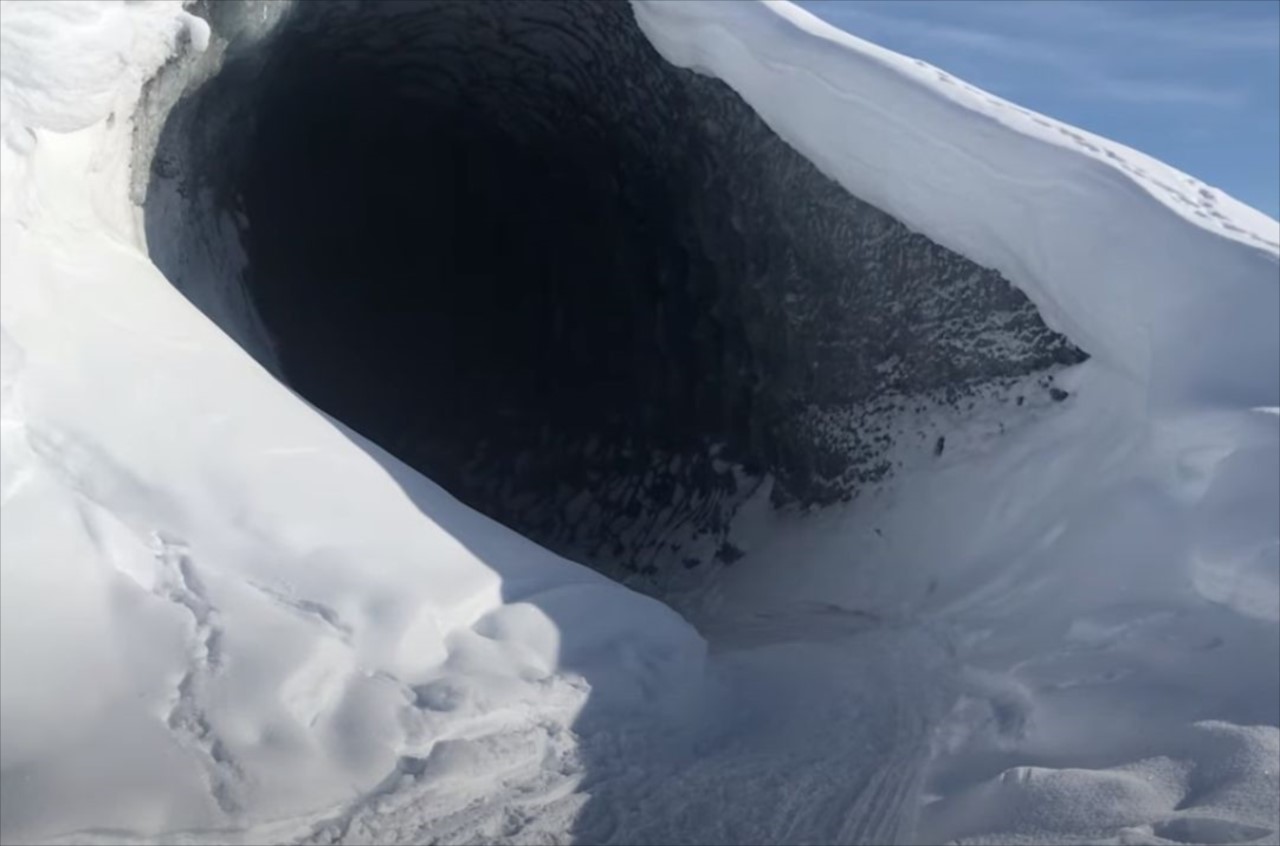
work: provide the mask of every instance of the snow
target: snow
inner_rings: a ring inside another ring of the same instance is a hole
[[[901,422],[929,433],[899,449],[905,471],[841,510],[773,512],[762,495],[740,518],[734,539],[749,555],[680,607],[693,622],[503,529],[291,393],[171,287],[148,260],[130,193],[131,118],[142,82],[183,43],[204,50],[209,29],[176,3],[0,3],[0,504],[0,840],[27,841],[542,842],[1277,842],[1280,815],[1280,224],[1141,154],[993,98],[939,71],[834,30],[788,4],[635,2],[636,19],[665,58],[724,79],[786,140],[851,191],[940,243],[1003,273],[1093,359],[1055,378],[1071,395],[1005,430],[991,402],[959,415],[936,406]]]
[[[1148,406],[1124,379],[1092,361],[1057,379],[1073,392],[1060,410],[993,437],[982,407],[947,435],[947,450],[930,468],[920,445],[915,469],[846,512],[820,514],[755,528],[749,554],[726,587],[728,608],[778,603],[872,610],[897,627],[929,630],[955,659],[930,676],[933,686],[951,686],[955,696],[949,714],[935,723],[934,754],[916,842],[1167,842],[1139,837],[1201,825],[1258,834],[1209,842],[1275,838],[1280,782],[1277,777],[1280,649],[1277,639],[1275,537],[1280,490],[1275,469],[1280,458],[1273,418],[1265,413],[1216,414],[1162,423],[1159,435],[1151,434]],[[1152,768],[1175,769],[1185,777],[1164,787],[1145,784]],[[792,562],[784,584],[769,567],[776,561]],[[857,556],[857,567],[833,567],[833,560]],[[1232,458],[1214,449],[1229,441]]]

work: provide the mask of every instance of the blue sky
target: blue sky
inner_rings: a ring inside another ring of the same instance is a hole
[[[800,5],[839,27],[901,53],[920,58],[1007,99],[1150,154],[1275,217],[1280,217],[1280,0],[931,0],[799,0]]]

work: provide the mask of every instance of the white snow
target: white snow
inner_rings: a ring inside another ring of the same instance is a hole
[[[684,608],[703,635],[673,612],[503,529],[293,395],[176,292],[148,260],[129,191],[131,117],[142,82],[183,42],[203,50],[210,33],[176,2],[0,2],[0,732],[0,840],[30,841],[585,842],[1277,842],[1280,826],[1280,224],[1133,150],[1021,110],[938,71],[841,33],[787,4],[635,2],[636,18],[664,57],[725,79],[785,139],[850,190],[943,245],[1003,272],[1093,359],[1056,377],[1072,398],[1006,432],[985,403],[961,418],[933,408],[911,422],[946,432],[947,452],[900,444],[905,472],[839,511],[774,514],[762,498],[735,530],[748,556]]]

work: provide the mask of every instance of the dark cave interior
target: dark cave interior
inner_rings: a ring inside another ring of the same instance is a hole
[[[732,560],[728,519],[766,473],[779,500],[826,504],[885,472],[857,430],[830,442],[806,424],[815,409],[851,407],[876,396],[956,389],[1080,360],[1081,353],[1042,324],[1033,306],[1003,278],[929,241],[843,190],[785,144],[724,83],[667,65],[638,30],[627,4],[546,0],[297,3],[265,41],[237,50],[235,22],[255,9],[253,2],[196,6],[229,45],[218,73],[186,88],[167,115],[149,171],[145,210],[151,256],[172,282],[227,329],[249,312],[268,335],[278,371],[296,392],[434,479],[464,501],[551,548],[615,574]],[[242,251],[242,267],[212,258]]]

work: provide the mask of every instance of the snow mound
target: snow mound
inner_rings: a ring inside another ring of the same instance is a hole
[[[741,515],[734,537],[749,554],[691,612],[711,644],[672,610],[540,548],[460,504],[437,486],[295,396],[172,288],[146,255],[128,169],[140,86],[178,49],[206,49],[210,30],[178,2],[9,2],[0,3],[0,506],[0,837],[6,842],[426,842],[762,842],[1274,842],[1280,834],[1280,278],[1280,224],[1143,155],[1000,101],[936,70],[834,30],[786,3],[635,2],[635,19],[665,58],[727,81],[784,139],[847,189],[946,247],[1006,275],[1093,360],[1062,375],[1069,400],[1009,432],[979,400],[963,414],[923,406],[902,416],[930,437],[900,457],[908,470],[841,511],[774,513],[762,499]]]

